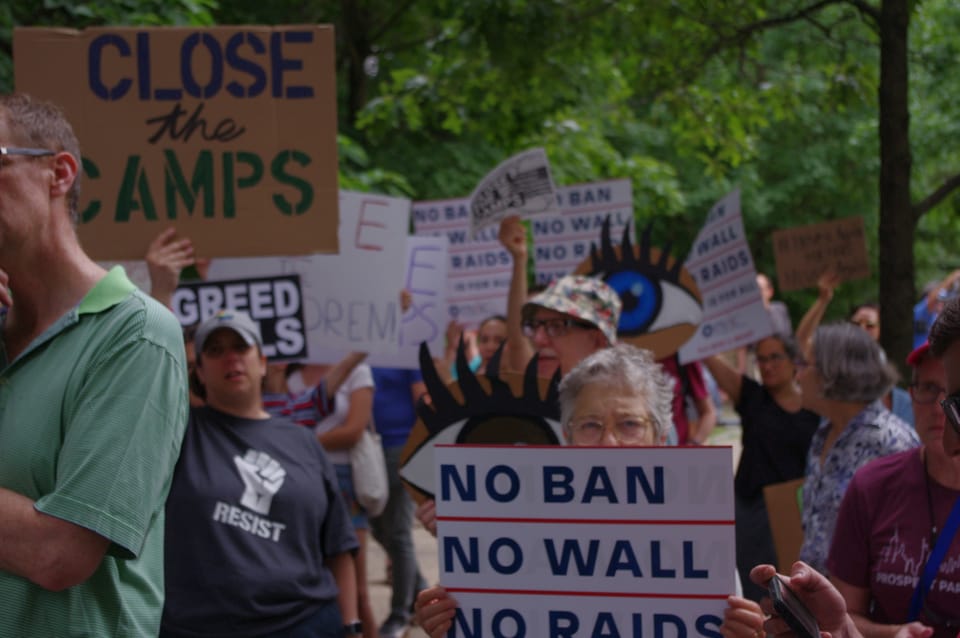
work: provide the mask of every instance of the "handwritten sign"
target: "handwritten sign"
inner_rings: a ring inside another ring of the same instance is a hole
[[[557,198],[560,214],[538,215],[530,219],[536,282],[543,285],[571,273],[583,261],[590,256],[590,245],[595,242],[605,219],[609,216],[611,220],[611,235],[618,238],[633,218],[632,186],[629,179],[619,179],[572,185],[558,188]]]
[[[753,343],[774,331],[756,282],[756,270],[745,234],[741,212],[739,190],[735,190],[711,207],[705,224],[695,240],[684,266],[694,279],[703,299],[703,319],[692,337],[679,348],[678,355],[681,363],[687,363]]]
[[[475,237],[480,230],[489,226],[495,226],[503,219],[512,215],[527,217],[557,210],[556,191],[544,149],[536,148],[518,154],[505,160],[482,179],[469,198],[470,224],[471,235]]]
[[[414,202],[412,209],[415,233],[419,236],[446,236],[449,242],[446,293],[449,320],[456,320],[467,328],[474,328],[488,316],[505,313],[512,268],[512,258],[498,241],[498,227],[487,227],[474,238],[470,233],[469,201],[465,198],[452,199]]]
[[[780,291],[796,290],[815,286],[818,279],[827,269],[833,269],[843,282],[870,277],[870,271],[863,218],[858,216],[838,220],[781,230],[772,234],[778,281]]]
[[[79,232],[86,250],[96,259],[139,259],[155,235],[170,224],[193,239],[199,253],[212,257],[337,253],[338,207],[333,27],[308,25],[282,27],[140,28],[110,27],[83,30],[19,28],[13,33],[16,90],[56,102],[63,108],[79,139],[83,158]]]
[[[196,282],[180,285],[172,297],[172,308],[182,326],[196,325],[208,319],[221,309],[226,308],[246,311],[254,321],[258,323],[263,341],[263,354],[271,359],[302,359],[307,353],[300,280],[298,275],[241,280],[212,282]]]
[[[432,353],[442,353],[445,346],[445,328],[447,320],[446,288],[447,280],[448,240],[444,237],[419,237],[407,236],[406,241],[406,267],[403,288],[411,294],[411,306],[400,318],[397,350],[392,353],[371,353],[364,362],[373,367],[419,369],[419,345],[425,341]],[[324,350],[314,355],[313,360],[319,362],[338,361],[347,354],[344,350],[331,351]]]
[[[437,462],[437,508],[440,581],[459,601],[451,636],[499,635],[521,636],[589,635],[698,636],[716,638],[727,596],[734,592],[735,563],[732,466],[729,448],[580,448],[438,445],[435,451]]]
[[[340,255],[330,255],[213,259],[207,275],[211,281],[295,274],[300,276],[303,299],[304,319],[308,337],[307,361],[327,362],[318,354],[327,349],[395,353],[398,347],[400,330],[399,293],[404,284],[406,244],[396,238],[405,236],[408,225],[410,201],[405,199],[343,191],[341,195]]]

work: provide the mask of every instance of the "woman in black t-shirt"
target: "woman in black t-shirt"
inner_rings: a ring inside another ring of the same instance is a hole
[[[741,419],[742,433],[742,451],[735,478],[737,563],[747,597],[758,601],[765,592],[749,580],[749,569],[756,564],[777,562],[762,490],[765,486],[804,477],[806,454],[819,422],[818,415],[801,407],[801,392],[794,380],[798,363],[798,350],[792,338],[782,335],[773,335],[756,342],[756,354],[762,385],[750,378],[737,372],[717,355],[704,361],[720,387],[730,398]]]

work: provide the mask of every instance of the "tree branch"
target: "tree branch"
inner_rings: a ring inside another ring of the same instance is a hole
[[[911,207],[914,219],[918,221],[922,216],[946,198],[955,190],[960,187],[960,172],[948,178],[933,192],[921,201]]]
[[[875,24],[879,24],[880,18],[880,9],[869,4],[864,0],[847,0],[848,3],[857,8],[860,12],[874,20]]]
[[[370,38],[370,42],[377,42],[394,24],[417,0],[408,0],[405,2],[400,4],[394,12],[380,25],[371,29],[373,33]]]

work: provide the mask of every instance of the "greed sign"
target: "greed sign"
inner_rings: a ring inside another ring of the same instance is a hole
[[[86,249],[97,259],[139,258],[158,231],[173,224],[206,256],[290,255],[337,251],[337,214],[336,131],[332,28],[322,26],[276,27],[220,27],[205,29],[159,28],[104,28],[79,31],[18,28],[14,37],[17,89],[62,105],[80,140],[84,170],[81,235]],[[65,63],[49,65],[52,56]]]

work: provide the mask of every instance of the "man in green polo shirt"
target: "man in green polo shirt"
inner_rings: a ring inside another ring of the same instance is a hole
[[[22,96],[0,96],[0,275],[0,301],[4,308],[0,331],[0,636],[156,636],[163,602],[163,508],[186,422],[187,386],[182,336],[177,320],[159,304],[139,292],[119,267],[107,273],[82,251],[75,230],[80,173],[79,145],[69,124],[57,107]]]

